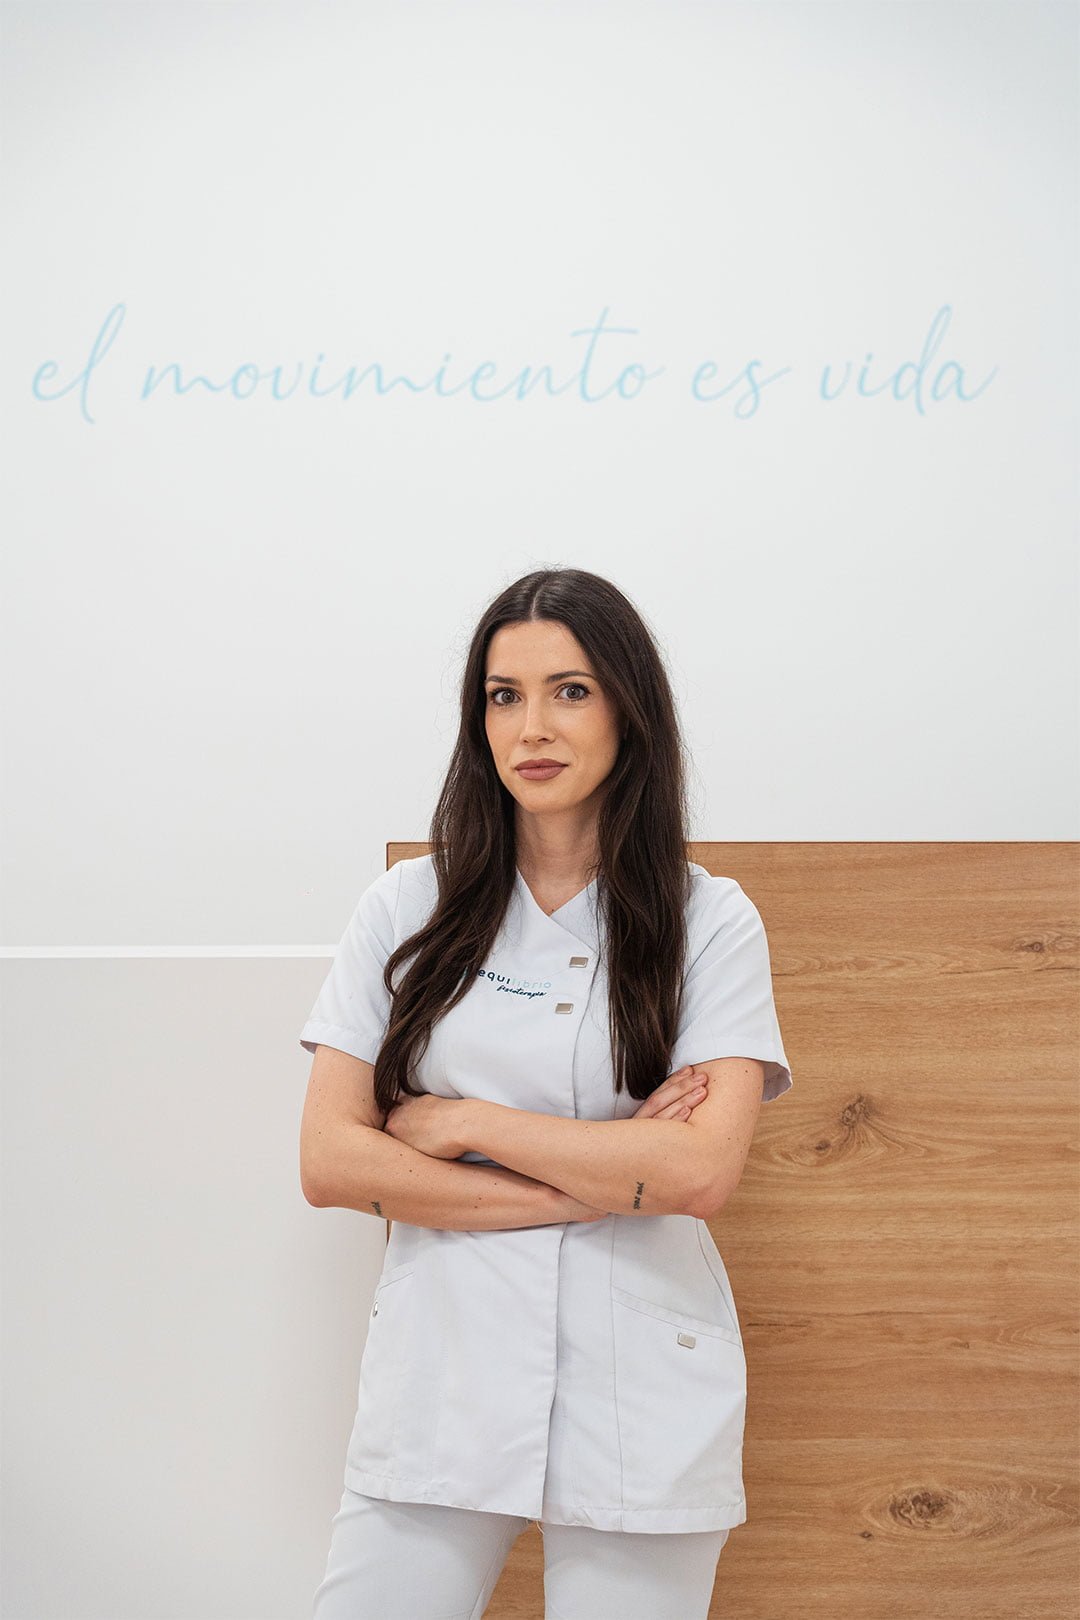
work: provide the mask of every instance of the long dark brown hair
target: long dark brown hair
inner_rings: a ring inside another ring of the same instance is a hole
[[[375,1102],[385,1117],[400,1094],[423,1095],[410,1081],[435,1021],[464,997],[493,945],[515,885],[515,802],[498,776],[486,735],[486,651],[494,634],[503,626],[538,620],[562,622],[589,656],[626,733],[604,789],[597,824],[600,863],[594,872],[609,984],[609,1018],[616,1094],[625,1084],[632,1098],[643,1100],[666,1078],[677,1026],[686,947],[685,909],[688,891],[685,747],[669,682],[657,644],[639,612],[618,588],[600,575],[570,567],[532,571],[503,590],[483,613],[472,638],[463,674],[459,734],[431,822],[428,840],[438,881],[438,901],[426,925],[395,949],[384,967],[384,984],[393,1001],[389,1024],[374,1070]],[[396,987],[392,975],[411,957],[411,964]]]

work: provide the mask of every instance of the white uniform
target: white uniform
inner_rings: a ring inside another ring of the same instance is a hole
[[[688,1215],[608,1215],[600,1220],[503,1230],[449,1231],[393,1222],[361,1360],[358,1407],[347,1453],[345,1484],[369,1496],[521,1515],[536,1521],[632,1532],[702,1531],[736,1526],[748,1516],[741,1472],[747,1366],[727,1271],[705,1223]],[[596,882],[547,916],[518,871],[511,901],[491,954],[464,999],[436,1024],[416,1078],[425,1091],[445,1097],[470,1097],[567,1118],[624,1119],[641,1107],[625,1090],[616,1098],[607,1021],[606,969],[599,961]],[[792,1086],[773,999],[768,946],[759,912],[737,882],[691,863],[685,1004],[667,1072],[722,1056],[745,1056],[765,1062],[765,1102]],[[429,855],[401,861],[373,881],[360,898],[300,1039],[308,1052],[325,1043],[374,1064],[390,1013],[381,970],[392,949],[426,922],[436,903],[436,875]],[[470,1150],[463,1162],[498,1162]]]

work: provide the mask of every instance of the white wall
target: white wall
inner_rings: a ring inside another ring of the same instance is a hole
[[[559,562],[607,573],[637,601],[666,647],[696,764],[696,837],[739,840],[1047,840],[1077,836],[1076,6],[1069,4],[684,3],[9,4],[3,27],[6,513],[3,576],[4,1535],[3,1613],[10,1620],[283,1620],[307,1613],[337,1502],[367,1313],[386,1228],[352,1212],[311,1210],[299,1192],[296,1137],[309,1064],[297,1036],[359,890],[382,868],[387,839],[423,838],[455,729],[458,667],[478,612],[526,569]],[[445,387],[332,390],[350,366],[429,380],[446,361]],[[141,394],[148,370],[174,363],[216,385]],[[513,397],[515,375],[548,364],[558,387]],[[278,401],[242,367],[303,383]],[[656,372],[634,398],[614,391],[622,370]],[[716,401],[694,399],[694,373],[709,361]],[[917,401],[910,368],[930,345]]]

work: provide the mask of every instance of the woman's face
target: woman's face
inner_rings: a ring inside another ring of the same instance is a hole
[[[613,768],[620,744],[619,716],[595,675],[579,642],[561,622],[541,620],[502,626],[490,640],[486,661],[485,704],[487,738],[500,779],[524,811],[545,814],[582,806],[598,789]],[[526,777],[516,767],[534,757],[555,760],[563,766],[547,779]]]

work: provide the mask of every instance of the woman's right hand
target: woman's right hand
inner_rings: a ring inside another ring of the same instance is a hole
[[[645,1099],[631,1117],[635,1119],[653,1118],[670,1119],[686,1119],[707,1094],[709,1074],[690,1065],[670,1076]]]
[[[669,1077],[647,1097],[629,1119],[688,1119],[694,1109],[707,1095],[709,1077],[707,1073],[689,1066]],[[591,1222],[603,1218],[607,1212],[595,1209],[560,1191],[560,1221]]]

